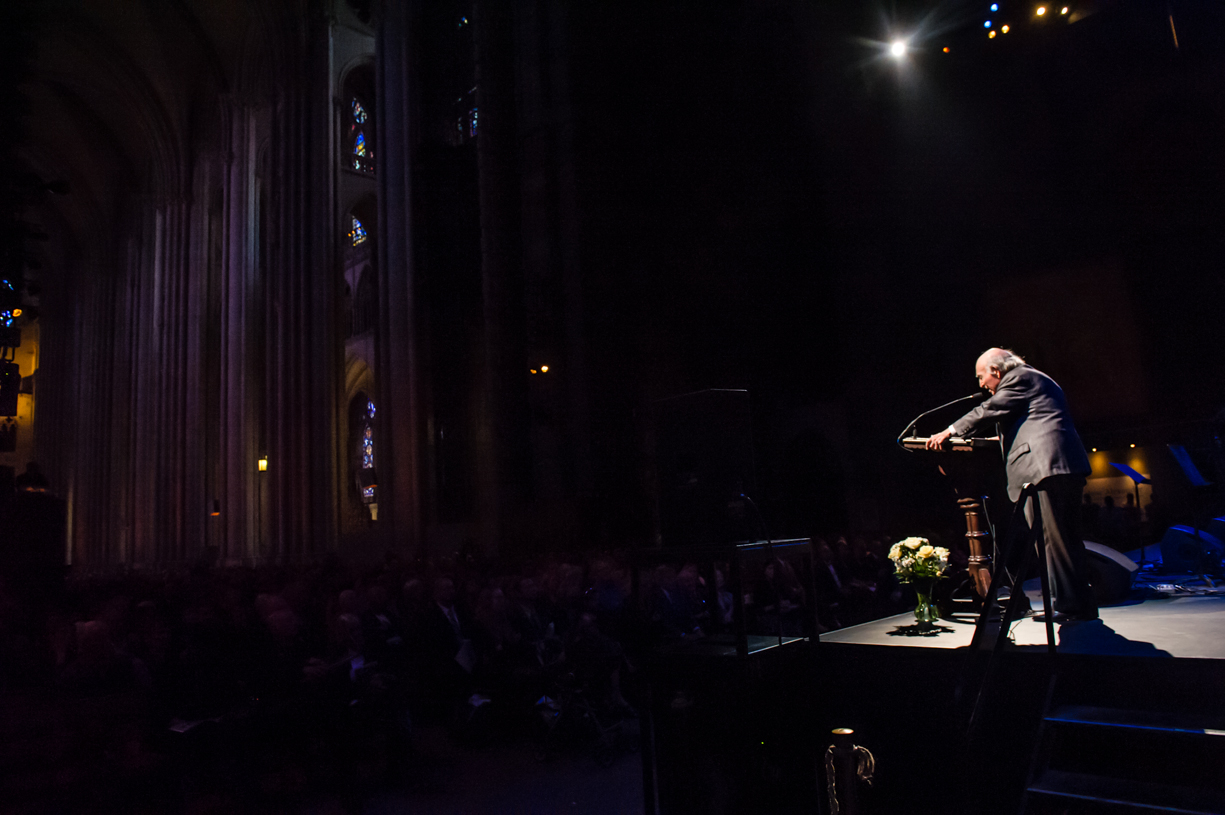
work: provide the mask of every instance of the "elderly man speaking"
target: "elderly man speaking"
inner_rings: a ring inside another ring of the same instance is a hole
[[[1080,503],[1090,464],[1069,413],[1063,391],[1049,376],[1026,364],[1020,356],[1003,348],[991,348],[979,357],[975,366],[978,383],[992,395],[926,443],[929,449],[939,449],[952,436],[967,437],[998,422],[1001,428],[1009,497],[1017,502],[1025,484],[1035,484],[1054,598],[1055,622],[1068,622],[1096,619],[1098,615],[1095,595],[1088,581],[1089,564],[1080,529]],[[1033,524],[1033,505],[1025,507],[1026,522]]]

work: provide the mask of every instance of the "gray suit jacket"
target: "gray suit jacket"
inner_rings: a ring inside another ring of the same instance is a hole
[[[1024,483],[1037,483],[1052,475],[1069,474],[1088,475],[1091,469],[1086,452],[1071,419],[1062,390],[1049,376],[1026,364],[1005,373],[993,395],[952,424],[954,435],[961,437],[972,435],[976,430],[987,429],[996,422],[1000,423],[1010,500],[1018,501]]]

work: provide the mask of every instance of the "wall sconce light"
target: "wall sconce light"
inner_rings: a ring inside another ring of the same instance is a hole
[[[221,515],[220,504],[219,499],[214,498],[212,501],[211,508],[209,514],[214,517]]]
[[[261,455],[258,461],[257,466],[259,472],[266,472],[268,468],[268,459],[266,455]]]

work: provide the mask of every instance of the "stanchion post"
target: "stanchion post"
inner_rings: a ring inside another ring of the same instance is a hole
[[[829,815],[859,815],[858,784],[860,780],[870,784],[874,771],[874,759],[867,749],[854,744],[854,730],[847,728],[839,728],[832,731],[833,743],[825,753],[825,768]]]

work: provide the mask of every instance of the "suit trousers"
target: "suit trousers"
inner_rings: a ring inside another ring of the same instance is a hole
[[[1032,530],[1034,522],[1033,503],[1037,502],[1044,537],[1047,565],[1053,597],[1053,609],[1060,613],[1091,616],[1097,613],[1096,595],[1089,582],[1090,566],[1081,531],[1081,507],[1083,490],[1086,480],[1082,475],[1061,475],[1049,476],[1039,482],[1036,497],[1025,506],[1025,519]]]

